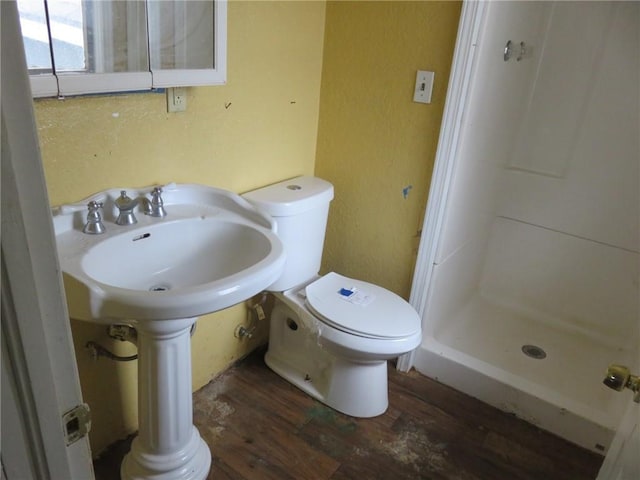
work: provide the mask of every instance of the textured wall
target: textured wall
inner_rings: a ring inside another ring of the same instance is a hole
[[[405,297],[409,294],[418,242],[417,234],[421,227],[435,154],[461,5],[457,2],[338,2],[327,2],[325,39],[316,174],[332,182],[336,190],[330,213],[323,263],[324,271],[333,270],[386,287]],[[432,103],[428,105],[412,102],[416,70],[430,70],[436,72]]]
[[[324,2],[243,2],[229,2],[228,21],[228,81],[226,86],[189,88],[187,112],[167,114],[164,94],[150,93],[95,97],[42,100],[35,101],[36,118],[51,205],[76,201],[104,188],[148,185],[173,181],[203,183],[240,192],[297,175],[314,173],[325,7]],[[119,364],[103,359],[91,361],[83,345],[89,340],[97,340],[123,354],[130,354],[135,350],[128,344],[111,344],[102,327],[72,321],[72,326],[84,397],[93,410],[92,448],[95,455],[106,446],[137,428],[136,362]],[[250,342],[239,343],[233,336],[235,326],[245,321],[246,313],[243,304],[199,320],[196,333],[192,340],[193,386],[199,388],[236,359],[266,339],[266,331]]]

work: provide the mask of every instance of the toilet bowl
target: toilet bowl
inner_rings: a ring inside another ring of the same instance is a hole
[[[283,243],[287,260],[284,274],[267,289],[276,297],[271,317],[269,343],[265,361],[272,370],[311,396],[340,412],[356,417],[372,417],[384,413],[388,406],[387,361],[418,348],[421,341],[421,321],[416,311],[401,297],[379,286],[332,272],[322,276],[318,275],[330,201],[333,197],[333,188],[330,183],[316,177],[300,177],[243,194],[244,198],[276,219],[277,233]]]

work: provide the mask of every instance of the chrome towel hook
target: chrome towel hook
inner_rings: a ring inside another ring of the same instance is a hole
[[[503,58],[505,62],[509,60],[511,57],[513,44],[511,40],[508,40],[504,48]]]
[[[504,47],[503,54],[503,58],[505,62],[509,60],[513,56],[514,45],[512,41],[508,40]],[[517,58],[516,56],[516,61],[520,61],[526,56],[527,50],[525,42],[521,41],[519,45],[519,52]]]
[[[525,56],[527,52],[526,50],[526,46],[524,41],[521,41],[520,44],[520,51],[518,56],[516,59],[516,61],[518,61],[522,60]]]

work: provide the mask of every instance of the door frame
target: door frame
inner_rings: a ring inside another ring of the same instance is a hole
[[[477,42],[485,17],[485,13],[488,7],[487,2],[471,1],[464,1],[462,7],[442,121],[429,193],[412,283],[409,302],[424,320],[429,299],[432,274],[447,204],[449,188],[452,182],[457,155],[461,140],[464,118],[470,98],[472,82],[476,67]],[[408,371],[415,363],[417,349],[398,358],[397,369],[401,371]]]
[[[2,265],[2,453],[2,476],[8,480],[21,479],[94,479],[89,442],[86,436],[67,447],[63,414],[82,403],[82,398],[67,309],[57,255],[51,213],[42,165],[28,77],[16,1],[1,1],[0,6],[1,36],[1,83],[2,87],[1,122],[2,169],[1,173],[2,221],[1,255]]]

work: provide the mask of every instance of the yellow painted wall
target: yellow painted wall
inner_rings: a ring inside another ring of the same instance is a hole
[[[132,94],[100,97],[39,100],[34,103],[48,190],[52,206],[79,200],[97,191],[114,187],[136,187],[173,181],[202,183],[240,192],[297,175],[313,173],[316,147],[325,11],[325,2],[264,2],[230,1],[228,11],[228,69],[227,86],[189,88],[187,112],[167,114],[164,94]],[[93,413],[91,444],[94,454],[99,454],[105,447],[137,429],[136,362],[122,364],[103,359],[91,361],[84,346],[88,340],[97,341],[123,355],[135,353],[133,346],[109,340],[103,328],[86,323],[71,321],[84,398],[91,406]],[[244,306],[240,305],[200,319],[192,342],[193,388],[199,388],[237,359],[266,339],[265,326],[255,340],[240,342],[233,337],[234,329],[247,318]]]
[[[323,260],[323,271],[332,270],[381,285],[408,299],[418,243],[417,236],[422,224],[441,121],[461,4],[457,2],[402,2],[357,2],[329,1],[327,5],[318,143],[315,174],[335,184],[335,198],[331,207]],[[428,105],[412,102],[416,70],[428,70],[436,72],[432,103]],[[402,193],[409,188],[407,198]]]

